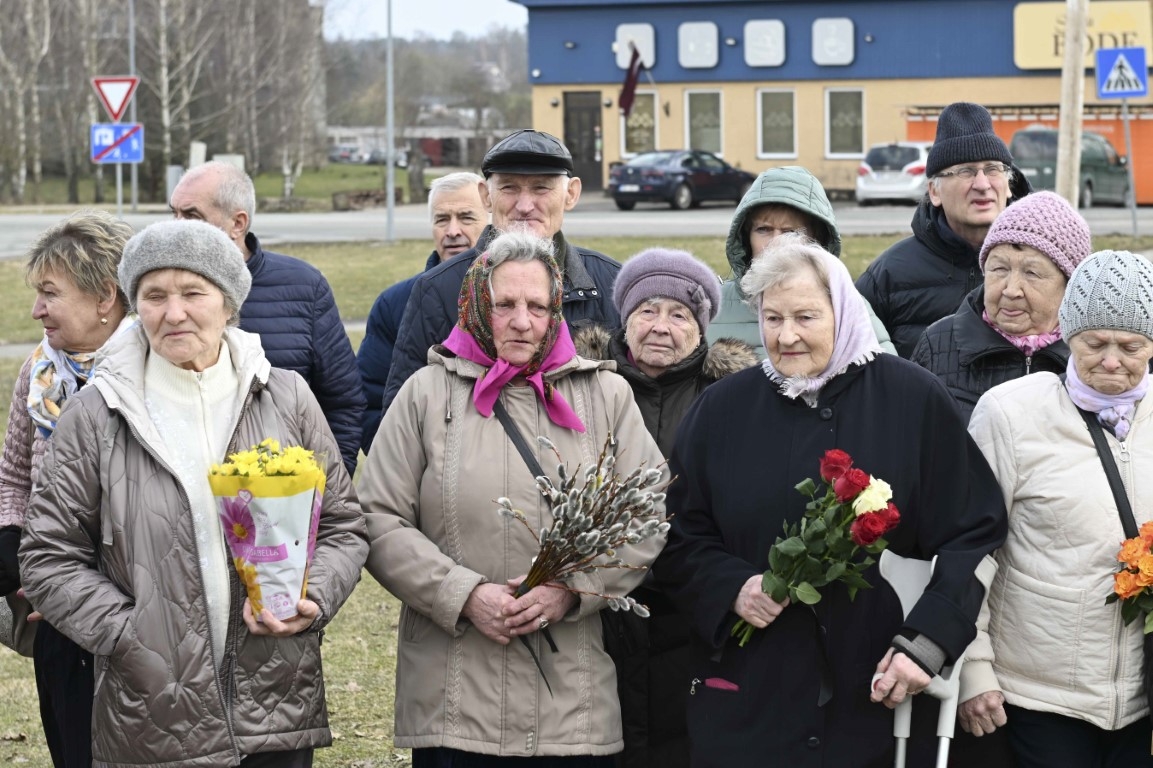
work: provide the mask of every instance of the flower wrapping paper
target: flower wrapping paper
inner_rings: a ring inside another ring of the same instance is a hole
[[[284,620],[297,614],[297,601],[307,596],[308,571],[314,553],[325,484],[325,474],[317,468],[292,475],[255,477],[210,475],[209,482],[220,508],[220,517],[231,556],[239,576],[246,589],[254,614],[259,617],[262,608],[268,608],[277,619]]]

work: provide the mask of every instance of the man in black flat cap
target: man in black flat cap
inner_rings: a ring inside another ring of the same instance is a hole
[[[979,104],[959,102],[948,105],[940,114],[935,141],[925,165],[930,186],[912,218],[912,236],[898,242],[881,254],[856,281],[857,290],[868,300],[889,333],[899,355],[908,359],[926,326],[956,311],[967,294],[983,282],[977,256],[992,222],[1008,204],[1030,193],[1029,181],[1013,165],[1013,159],[1004,141],[994,133],[990,113]]]
[[[620,327],[620,318],[611,300],[612,286],[621,265],[603,254],[568,243],[561,230],[565,212],[575,208],[581,193],[581,180],[573,175],[573,158],[562,142],[548,133],[524,128],[504,138],[487,151],[480,168],[486,180],[478,185],[482,201],[492,216],[492,224],[483,231],[475,247],[422,274],[414,284],[401,321],[383,398],[382,412],[386,411],[403,383],[427,362],[428,348],[445,340],[457,320],[457,299],[464,276],[471,263],[500,232],[521,228],[553,241],[557,260],[564,279],[563,314],[570,326],[592,322],[608,328]]]

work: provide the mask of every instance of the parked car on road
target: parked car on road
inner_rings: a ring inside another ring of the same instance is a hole
[[[649,152],[637,155],[625,163],[611,168],[608,192],[620,210],[632,210],[638,202],[667,202],[673,209],[682,210],[695,206],[706,200],[727,200],[738,203],[757,176],[751,173],[735,168],[710,152],[694,150],[668,150]]]
[[[376,148],[370,152],[366,161],[368,164],[383,165],[387,164],[387,149],[383,148]],[[397,149],[394,153],[394,166],[401,168],[405,168],[408,164],[408,154],[406,149]]]
[[[918,202],[924,197],[928,187],[928,179],[925,173],[928,154],[932,142],[899,141],[871,146],[859,167],[856,185],[856,199],[859,205],[866,205],[879,200],[896,200]]]
[[[1105,137],[1095,132],[1083,131],[1081,147],[1079,205],[1085,209],[1102,202],[1126,205],[1130,194],[1127,158],[1119,154]],[[1044,126],[1032,126],[1014,133],[1009,147],[1015,164],[1029,180],[1034,190],[1054,190],[1056,185],[1056,174],[1058,130]]]
[[[334,145],[329,150],[328,156],[329,162],[350,163],[361,163],[365,161],[366,157],[356,145]]]

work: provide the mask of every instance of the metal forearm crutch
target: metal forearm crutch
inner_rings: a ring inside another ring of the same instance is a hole
[[[903,613],[907,617],[928,585],[932,572],[934,561],[905,558],[886,550],[881,555],[879,562],[880,573],[895,591],[901,603]],[[954,735],[960,680],[960,670],[964,659],[963,655],[950,666],[945,666],[924,691],[941,701],[937,728],[938,746],[936,768],[946,768],[951,740]],[[905,768],[907,742],[911,731],[911,713],[913,697],[909,696],[894,710],[894,735],[896,742],[895,768]]]

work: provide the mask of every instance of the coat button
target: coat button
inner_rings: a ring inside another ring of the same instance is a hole
[[[833,415],[833,409],[829,407],[820,408],[819,415],[822,420],[828,420],[832,419]]]
[[[584,291],[582,290],[578,290],[577,292],[579,296],[583,297],[584,295]]]
[[[807,746],[812,749],[817,749],[820,745],[820,738],[813,736],[815,737],[810,737],[807,741]]]

